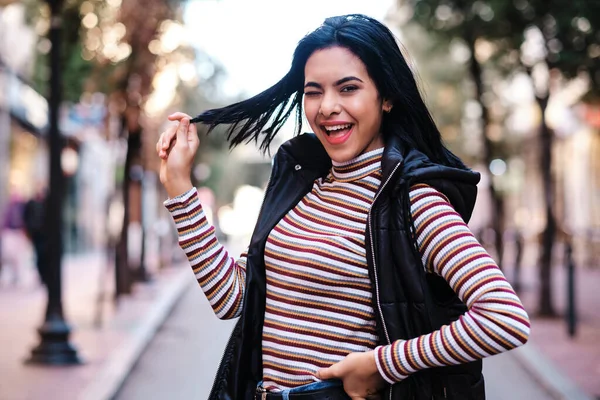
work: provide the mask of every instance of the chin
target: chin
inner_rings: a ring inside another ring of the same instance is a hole
[[[361,152],[360,144],[358,144],[351,138],[346,142],[342,145],[335,146],[330,144],[327,140],[320,135],[317,135],[317,137],[321,143],[331,160],[339,163],[343,163],[351,160],[359,156]]]
[[[329,149],[325,147],[326,151],[333,162],[334,161],[338,163],[343,163],[351,160],[355,158],[359,155],[359,151],[353,151],[350,149]]]

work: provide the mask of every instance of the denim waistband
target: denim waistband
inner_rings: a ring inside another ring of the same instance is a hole
[[[330,388],[341,387],[343,386],[343,381],[336,379],[332,379],[334,380],[329,380],[314,382],[289,389],[285,389],[280,392],[275,392],[282,396],[283,400],[289,400],[289,395],[294,394],[317,390]],[[261,387],[263,381],[259,382],[258,387]]]

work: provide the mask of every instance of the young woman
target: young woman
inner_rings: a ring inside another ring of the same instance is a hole
[[[156,149],[161,160],[160,176],[170,198],[165,204],[177,224],[181,246],[187,254],[197,279],[219,318],[239,318],[221,361],[210,399],[439,399],[481,399],[485,398],[481,359],[525,344],[529,334],[529,319],[521,303],[495,263],[475,239],[466,224],[473,209],[479,177],[443,146],[440,134],[421,97],[414,78],[391,32],[377,21],[361,14],[332,17],[298,43],[289,72],[277,84],[252,98],[223,108],[207,111],[193,119],[179,112],[168,117],[177,123],[161,135]],[[232,146],[252,140],[260,141],[263,151],[296,108],[298,135],[281,146],[276,154],[263,205],[247,252],[234,260],[216,240],[213,227],[208,224],[190,178],[193,159],[199,144],[195,121],[210,125],[231,124],[228,137]],[[303,112],[314,133],[300,134]]]

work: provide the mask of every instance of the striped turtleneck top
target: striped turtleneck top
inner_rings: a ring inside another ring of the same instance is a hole
[[[526,342],[529,332],[529,319],[518,298],[497,266],[476,240],[460,216],[441,193],[426,185],[415,185],[410,190],[411,210],[417,232],[417,240],[424,264],[428,270],[443,276],[470,310],[458,320],[422,337],[378,347],[364,244],[367,214],[381,180],[380,166],[383,149],[378,149],[341,164],[335,162],[328,176],[315,180],[311,191],[271,230],[265,249],[267,292],[263,337],[263,386],[271,390],[281,390],[316,381],[315,371],[341,361],[348,353],[372,350],[381,376],[390,383],[401,381],[411,373],[429,367],[458,364],[509,350]],[[194,188],[188,192],[164,202],[176,222],[180,245],[186,253],[198,281],[219,318],[235,318],[241,313],[245,283],[245,253],[237,261],[218,243],[213,228],[206,219]]]
[[[373,349],[377,342],[371,295],[371,285],[367,268],[364,242],[367,215],[375,193],[381,182],[380,160],[383,149],[378,149],[345,163],[334,163],[327,177],[315,181],[311,190],[276,226],[268,237],[265,250],[267,285],[266,313],[263,334],[263,386],[268,389],[293,387],[312,382],[317,369],[330,366],[352,352],[363,352]]]

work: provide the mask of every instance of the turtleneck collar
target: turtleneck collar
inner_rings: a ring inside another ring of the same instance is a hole
[[[340,163],[332,160],[332,169],[331,171],[333,179],[337,181],[344,182],[356,181],[369,175],[376,171],[380,170],[382,157],[384,149],[383,147],[362,154],[348,161]]]

